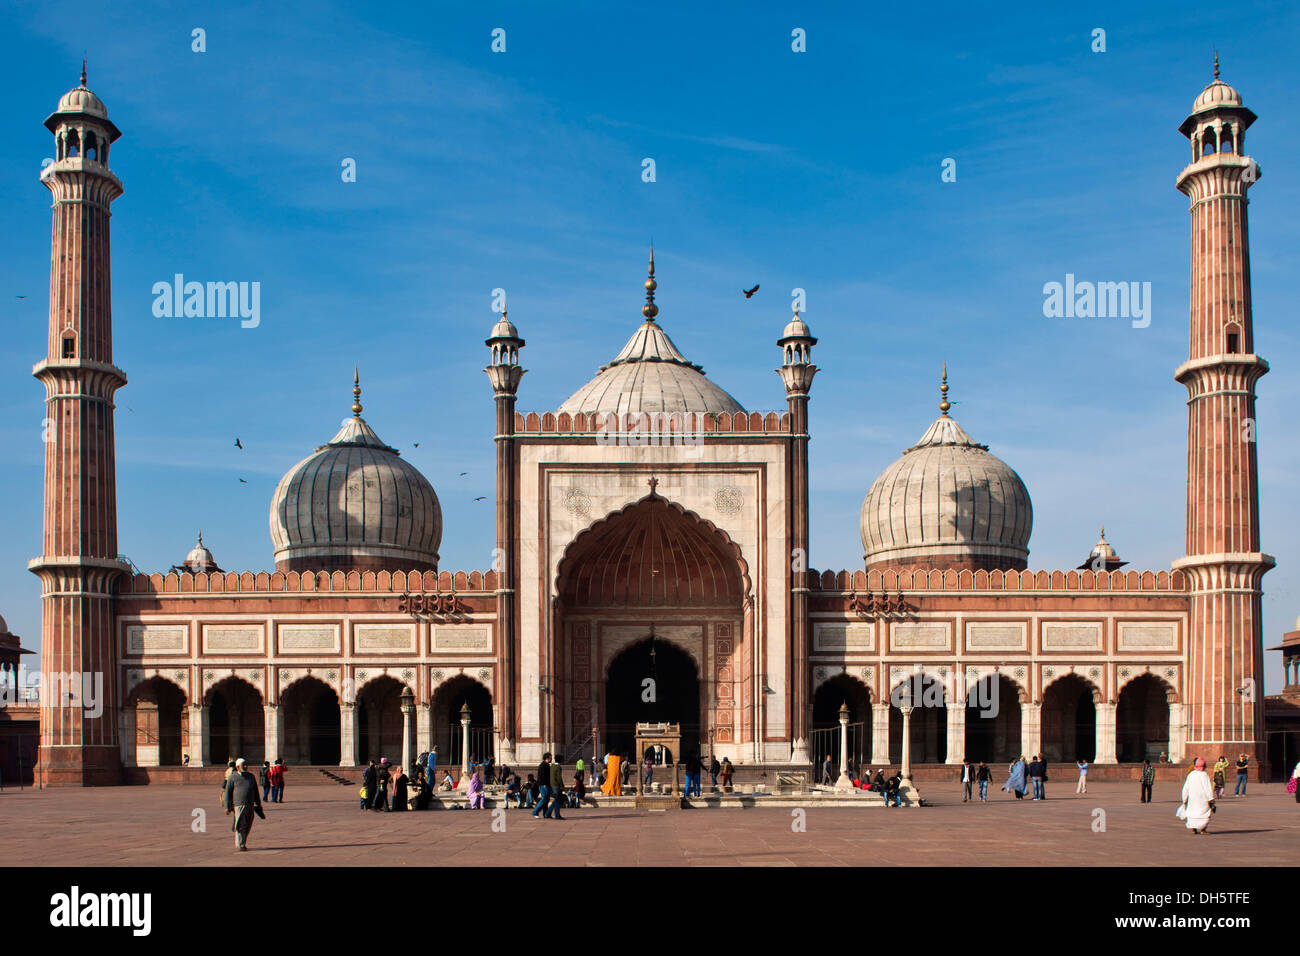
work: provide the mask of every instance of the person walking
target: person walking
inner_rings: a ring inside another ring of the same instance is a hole
[[[721,770],[721,766],[715,755],[711,754],[709,769],[711,777],[711,791],[716,792],[718,788],[718,776]]]
[[[1002,786],[1002,790],[1014,794],[1017,800],[1022,800],[1028,786],[1026,776],[1027,764],[1022,754],[1011,766],[1008,781]]]
[[[1249,769],[1249,756],[1245,753],[1241,753],[1236,763],[1236,782],[1233,796],[1245,796],[1246,792]]]
[[[973,794],[973,785],[975,781],[975,771],[968,758],[964,758],[960,774],[960,780],[962,784],[962,802],[971,802]]]
[[[992,778],[991,771],[985,761],[980,761],[976,774],[976,778],[978,785],[979,798],[981,802],[987,803],[987,793],[989,784]]]
[[[235,771],[235,761],[232,757],[228,762],[227,768],[223,778],[223,782],[220,795],[221,805],[223,809],[229,809],[226,800],[227,794],[227,790],[226,786],[230,778]]]
[[[1032,786],[1033,794],[1032,800],[1035,801],[1045,799],[1043,784],[1044,767],[1037,754],[1035,755],[1028,768],[1029,775]]]
[[[252,827],[254,814],[265,819],[261,799],[258,793],[258,781],[246,768],[246,761],[241,757],[235,761],[234,771],[226,778],[225,797],[226,814],[234,816],[232,824],[237,850],[241,852],[247,850],[246,841]]]
[[[372,809],[376,796],[377,772],[373,759],[368,764],[363,774],[363,786],[364,794],[361,804],[361,810]]]
[[[271,785],[270,802],[283,803],[285,768],[283,759],[278,757],[274,764],[268,769],[268,775]]]
[[[1076,794],[1087,794],[1087,782],[1088,762],[1080,757],[1076,762],[1079,772],[1079,779],[1076,788]]]
[[[1226,793],[1226,774],[1229,763],[1225,755],[1220,755],[1213,768],[1213,778],[1214,794],[1216,799],[1220,798]]]
[[[722,761],[720,772],[724,792],[731,792],[734,769],[729,757],[724,757]]]
[[[269,798],[270,787],[269,772],[270,765],[269,761],[265,761],[259,771],[259,783],[262,788],[262,800],[265,801]]]
[[[1215,810],[1213,785],[1205,769],[1205,760],[1199,757],[1194,761],[1194,769],[1187,775],[1181,795],[1182,803],[1179,809],[1179,815],[1186,820],[1186,827],[1194,833],[1205,834],[1211,816]]]
[[[822,766],[822,775],[821,784],[833,784],[834,781],[832,777],[833,768],[830,755],[827,755]]]
[[[652,782],[654,762],[651,750],[646,752],[643,765],[643,776],[642,793],[648,792]]]
[[[540,813],[545,813],[550,800],[551,794],[550,779],[551,781],[550,766],[551,754],[548,752],[543,754],[542,759],[537,768],[536,775],[537,798],[532,815],[535,819]]]
[[[700,757],[693,752],[687,760],[685,768],[686,784],[686,790],[685,797],[700,796],[700,782],[702,774],[702,767]]]
[[[1155,775],[1155,769],[1151,764],[1149,759],[1144,761],[1141,777],[1141,795],[1140,802],[1144,803],[1148,803],[1152,802],[1152,792]]]
[[[563,820],[561,813],[561,808],[567,801],[565,794],[565,786],[561,761],[557,755],[550,765],[550,775],[552,802],[551,809],[543,815],[556,820]]]

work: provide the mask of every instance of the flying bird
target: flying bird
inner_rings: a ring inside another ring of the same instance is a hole
[[[20,299],[24,299],[28,296],[22,295],[17,295],[16,298]]]
[[[465,472],[463,472],[458,474],[460,475],[458,476],[463,477],[465,476],[469,473]]]
[[[420,446],[420,443],[418,442],[414,442],[413,445],[416,449],[417,448]]]
[[[247,481],[245,479],[241,478],[239,479],[240,483],[245,483],[246,485]]]
[[[475,501],[480,501],[485,500],[485,496],[482,496],[474,498]]]
[[[237,437],[234,442],[234,446],[242,450],[243,447],[240,441]]]
[[[757,284],[754,287],[748,290],[742,290],[742,293],[745,295],[746,299],[750,299],[757,292],[761,285]]]

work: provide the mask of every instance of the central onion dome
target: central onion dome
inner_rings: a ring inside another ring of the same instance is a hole
[[[1028,542],[1032,526],[1032,507],[1027,488],[1015,471],[974,440],[948,414],[947,379],[945,367],[939,416],[913,447],[874,481],[861,508],[861,534],[867,568],[1023,569],[1027,566]]]
[[[691,412],[733,413],[745,410],[734,398],[707,378],[702,367],[686,359],[655,320],[658,310],[653,299],[657,284],[654,278],[654,259],[651,251],[648,277],[645,283],[646,303],[641,310],[645,319],[615,359],[600,368],[597,375],[560,406],[559,413],[580,413],[623,414]]]
[[[397,450],[385,444],[361,416],[359,377],[354,376],[353,416],[329,442],[292,468],[279,482],[270,505],[270,525],[277,570],[326,570],[343,569],[436,570],[442,531],[442,512],[432,485],[415,467],[401,459]]]

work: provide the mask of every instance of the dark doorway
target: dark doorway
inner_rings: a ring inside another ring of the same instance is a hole
[[[947,757],[947,705],[943,685],[929,675],[916,675],[890,693],[890,763],[901,764],[902,754],[902,734],[903,718],[898,705],[906,700],[905,691],[910,693],[913,709],[910,718],[910,758],[913,764],[924,763],[944,763]]]
[[[649,637],[624,649],[611,663],[605,689],[605,727],[602,736],[610,753],[632,754],[635,744],[635,724],[640,723],[681,723],[681,754],[672,755],[675,761],[700,751],[701,714],[698,670],[690,655],[667,641]]]
[[[1048,687],[1044,695],[1042,714],[1042,743],[1044,755],[1048,760],[1057,762],[1082,760],[1093,762],[1095,758],[1096,730],[1095,698],[1092,685],[1077,675],[1070,674],[1057,680]]]
[[[340,713],[338,697],[333,689],[315,678],[305,677],[292,684],[281,698],[281,706],[284,717],[284,738],[282,742],[284,753],[276,755],[266,755],[265,759],[273,761],[278,757],[283,757],[287,764],[306,764],[338,767],[341,758]]]
[[[872,712],[870,691],[862,682],[842,672],[823,683],[814,694],[812,728],[810,739],[810,752],[819,780],[823,762],[828,754],[837,774],[840,760],[840,706],[847,704],[849,712],[849,726],[848,757],[849,769],[859,773],[871,755]]]
[[[357,696],[357,740],[361,763],[371,761],[378,762],[385,758],[394,766],[402,763],[403,719],[401,708],[401,693],[405,685],[395,678],[385,675],[372,679],[362,687]]]
[[[146,765],[155,751],[158,766],[182,765],[183,741],[187,727],[185,719],[185,694],[177,685],[161,677],[155,676],[139,685],[133,693],[136,711],[136,745],[137,765]]]
[[[265,758],[264,711],[261,693],[248,682],[232,676],[217,683],[207,692],[209,729],[209,762],[213,765],[225,764],[242,756],[253,766],[258,766]]]
[[[1022,754],[1021,715],[1018,686],[1008,677],[998,674],[983,678],[972,685],[968,693],[965,728],[965,757],[973,762],[1010,763]],[[1027,760],[1035,755],[1025,754]]]
[[[1116,709],[1116,748],[1118,762],[1139,763],[1148,758],[1155,762],[1161,752],[1168,753],[1169,737],[1169,710],[1166,686],[1157,678],[1149,674],[1144,674],[1128,683],[1121,692]]]
[[[462,707],[468,706],[470,717],[469,759],[471,763],[478,763],[490,756],[495,760],[494,718],[491,694],[482,684],[467,676],[461,675],[438,687],[433,700],[433,739],[438,748],[438,766],[459,767],[464,766],[462,714]]]

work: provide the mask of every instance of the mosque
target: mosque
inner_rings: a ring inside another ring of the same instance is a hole
[[[637,721],[680,723],[683,749],[730,757],[737,765],[804,766],[823,757],[846,704],[855,760],[872,766],[899,762],[906,704],[912,760],[937,764],[1040,753],[1055,761],[1084,757],[1100,765],[1247,751],[1263,759],[1261,580],[1275,560],[1260,551],[1256,447],[1242,429],[1255,415],[1255,382],[1269,370],[1253,344],[1246,193],[1259,173],[1243,146],[1255,116],[1216,72],[1180,128],[1191,147],[1177,181],[1192,214],[1189,357],[1173,374],[1188,390],[1187,550],[1163,570],[1129,569],[1103,535],[1077,569],[1029,570],[1032,498],[1017,472],[952,418],[945,369],[936,418],[918,410],[906,451],[866,490],[861,512],[862,567],[830,572],[810,567],[808,451],[816,337],[796,312],[777,339],[783,390],[768,409],[747,409],[678,349],[659,320],[652,252],[640,320],[622,349],[556,410],[518,408],[525,340],[503,312],[485,340],[496,453],[496,555],[491,569],[467,571],[441,568],[442,511],[433,485],[382,438],[384,409],[364,410],[355,376],[350,420],[283,476],[268,507],[274,570],[223,571],[202,540],[170,571],[141,575],[121,560],[116,526],[113,395],[128,381],[112,355],[109,206],[124,190],[108,164],[120,134],[83,77],[47,120],[57,154],[40,178],[54,196],[48,353],[33,372],[45,386],[54,439],[46,447],[42,553],[29,564],[42,583],[42,671],[106,674],[103,707],[95,714],[69,695],[45,701],[40,718],[40,776],[47,785],[109,784],[156,777],[159,768],[223,765],[229,756],[336,768],[438,748],[444,763],[493,754],[499,763],[535,763],[542,753],[630,752]]]

